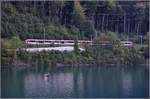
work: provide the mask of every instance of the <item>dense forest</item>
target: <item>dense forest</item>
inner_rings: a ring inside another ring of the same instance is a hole
[[[45,33],[45,37],[48,39],[73,39],[78,37],[78,39],[90,39],[91,37],[95,37],[99,35],[100,33],[110,31],[118,33],[123,35],[132,37],[134,35],[142,35],[147,33],[149,29],[149,2],[144,0],[140,1],[113,1],[109,0],[107,1],[2,1],[1,18],[2,22],[1,24],[1,28],[2,38],[11,38],[12,36],[19,35],[19,37],[23,40],[27,39],[28,38],[44,38],[43,34]]]
[[[2,64],[13,64],[17,62],[22,62],[29,63],[42,61],[43,62],[47,62],[51,64],[61,63],[70,64],[94,64],[92,63],[101,64],[126,64],[145,63],[145,60],[149,59],[149,23],[149,1],[143,1],[145,0],[137,1],[114,1],[110,0],[106,1],[78,1],[80,0],[72,1],[48,1],[1,1],[1,34],[2,54],[2,58],[1,60]],[[105,40],[114,42],[114,46],[110,48],[104,47],[93,47],[85,46],[86,51],[81,53],[77,49],[73,52],[69,53],[63,53],[55,51],[49,52],[33,53],[29,53],[24,51],[16,52],[16,49],[22,48],[22,41],[29,38],[46,39],[71,39],[75,40],[80,39],[93,39],[94,42],[105,41]],[[141,41],[140,37],[143,37],[143,42],[144,46],[139,47],[135,46],[131,48],[126,48],[120,45],[119,41],[129,39],[138,45]]]

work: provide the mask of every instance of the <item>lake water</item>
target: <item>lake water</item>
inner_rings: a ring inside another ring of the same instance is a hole
[[[90,67],[76,67],[72,68],[72,67],[59,68],[51,69],[45,66],[36,66],[33,68],[24,70],[8,69],[2,70],[1,75],[1,93],[2,97],[19,97],[46,98],[68,97],[75,98],[79,97],[82,98],[106,98],[113,97],[111,98],[128,97],[141,97],[139,98],[148,97],[149,95],[149,73],[148,68],[145,68],[145,66],[123,67],[125,68],[117,67],[94,67],[96,66]],[[50,73],[49,77],[44,77],[44,74],[49,72]]]

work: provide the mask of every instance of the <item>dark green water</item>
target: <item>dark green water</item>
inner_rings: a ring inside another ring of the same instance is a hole
[[[137,66],[135,67],[128,67],[124,68],[116,67],[79,67],[74,68],[68,67],[51,70],[48,68],[41,68],[37,67],[30,69],[22,70],[8,69],[2,70],[1,79],[1,93],[2,97],[35,97],[39,98],[39,97],[43,98],[58,97],[74,97],[95,98],[99,98],[104,97],[102,98],[114,97],[112,98],[121,97],[148,97],[149,89],[149,71],[143,66]],[[46,72],[50,72],[50,76],[47,78],[44,77],[44,73],[48,73]]]

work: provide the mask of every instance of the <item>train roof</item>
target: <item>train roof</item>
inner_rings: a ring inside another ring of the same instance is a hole
[[[73,40],[55,40],[43,39],[27,39],[24,41],[75,41]],[[78,40],[79,42],[86,41],[88,42],[92,40]]]

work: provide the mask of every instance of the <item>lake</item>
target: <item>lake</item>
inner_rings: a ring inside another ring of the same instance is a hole
[[[44,65],[42,66],[35,66],[32,68],[30,68],[22,70],[14,68],[15,69],[3,69],[1,73],[1,93],[2,97],[6,97],[8,98],[13,97],[15,98],[20,97],[24,98],[28,97],[33,98],[55,98],[62,97],[79,98],[77,97],[84,98],[112,98],[129,97],[127,98],[136,97],[141,98],[148,97],[149,95],[149,69],[144,66],[136,65],[138,66],[128,66],[122,67],[118,66],[112,67],[97,66],[85,67],[66,67],[56,68],[52,69]],[[50,73],[48,77],[44,77],[44,74],[49,72]]]

